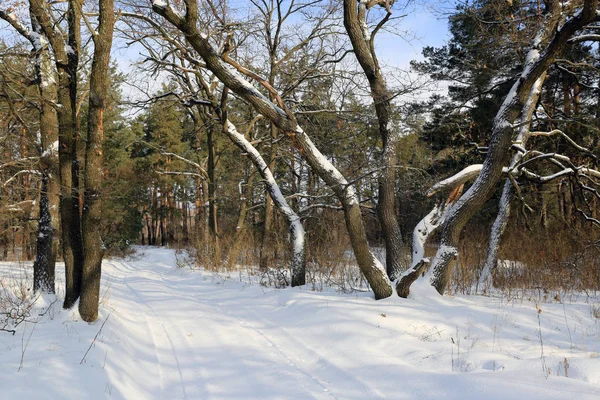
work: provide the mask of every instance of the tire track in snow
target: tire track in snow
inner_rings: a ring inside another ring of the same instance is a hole
[[[386,400],[385,396],[358,378],[335,365],[320,354],[300,341],[296,337],[280,326],[272,323],[251,308],[234,301],[233,307],[224,308],[228,302],[220,303],[209,297],[202,297],[179,294],[177,296],[188,298],[205,306],[218,310],[219,314],[228,316],[237,320],[240,326],[246,330],[250,330],[260,337],[268,346],[276,351],[285,360],[287,365],[297,371],[296,378],[301,382],[303,387],[313,394],[307,387],[317,385],[319,398],[326,394],[326,398],[339,399],[332,388],[330,383],[316,377],[305,369],[298,365],[298,361],[302,361],[310,358],[317,360],[317,364],[324,364],[321,368],[326,371],[336,371],[335,375],[343,376],[343,386],[347,386],[349,382],[353,382],[355,389],[363,394],[364,398]],[[278,332],[270,337],[260,329],[249,323],[246,318],[233,313],[228,309],[237,309],[241,307],[245,310],[244,315],[252,315],[271,331]],[[153,275],[159,276],[165,286],[172,292],[179,293],[177,288],[172,286],[170,281],[162,274],[152,271]],[[305,355],[300,357],[291,354],[287,348],[291,348]],[[275,336],[282,336],[284,340],[277,340]],[[287,346],[277,345],[283,341]]]
[[[126,312],[127,316],[122,315],[120,308],[115,308],[113,311],[121,328],[125,328],[127,324],[133,323],[125,320],[134,319],[134,315],[143,315],[143,323],[146,327],[146,332],[149,332],[152,344],[152,351],[155,361],[150,364],[154,365],[159,379],[158,380],[162,399],[164,390],[164,379],[161,360],[157,346],[156,336],[146,313],[136,301],[130,300],[126,300],[125,304],[127,308]],[[121,272],[121,275],[112,274],[103,278],[108,280],[111,289],[116,294],[120,288],[121,291],[127,290],[135,295],[125,280],[129,276],[136,270],[126,263],[115,260],[109,260],[108,262],[113,271]],[[134,355],[136,351],[130,344],[121,341]],[[133,305],[140,313],[132,313],[128,306]],[[123,300],[122,301],[120,305],[124,305]]]

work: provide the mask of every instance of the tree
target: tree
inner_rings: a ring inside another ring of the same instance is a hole
[[[59,184],[56,178],[58,173],[57,165],[58,137],[56,112],[52,104],[56,99],[56,73],[51,59],[48,41],[35,17],[30,13],[31,28],[27,28],[24,24],[20,22],[16,14],[7,10],[0,10],[0,17],[6,21],[25,38],[31,43],[33,50],[36,79],[40,99],[38,107],[39,111],[40,148],[41,154],[39,160],[41,178],[41,190],[39,204],[39,212],[36,254],[34,265],[34,289],[54,293],[55,289],[54,285],[55,265],[58,242],[54,234],[58,232],[58,202]]]
[[[79,313],[84,321],[91,322],[97,320],[98,312],[102,258],[105,250],[102,242],[100,226],[102,222],[102,203],[101,199],[103,179],[103,154],[102,145],[104,130],[104,114],[108,100],[107,96],[110,88],[109,75],[110,56],[115,20],[113,0],[99,0],[99,6],[98,31],[92,31],[94,46],[93,60],[90,77],[88,128],[85,163],[85,187],[82,234],[85,257],[83,262],[81,298],[79,304]]]
[[[502,175],[503,167],[507,165],[514,124],[529,124],[527,117],[534,93],[539,91],[550,65],[562,54],[575,33],[596,20],[597,1],[586,0],[563,24],[561,17],[565,11],[561,3],[554,1],[546,2],[542,10],[543,19],[533,40],[519,77],[504,100],[494,120],[487,156],[478,176],[473,184],[448,212],[443,222],[440,242],[437,253],[432,263],[431,271],[427,276],[438,292],[444,294],[452,269],[452,264],[458,254],[457,245],[462,228],[478,209],[489,199]]]
[[[295,146],[305,158],[311,167],[331,188],[335,192],[343,206],[346,224],[358,264],[374,292],[376,298],[389,297],[392,293],[391,283],[383,267],[369,248],[366,236],[359,204],[355,189],[349,184],[341,173],[325,158],[298,124],[295,116],[278,98],[275,104],[262,94],[243,77],[242,73],[245,69],[237,64],[234,68],[223,60],[210,43],[207,37],[198,31],[198,7],[196,1],[189,0],[185,2],[185,15],[178,13],[167,3],[155,1],[152,9],[185,34],[186,40],[202,58],[206,64],[206,68],[212,71],[223,84],[245,101],[252,105],[256,110],[292,139]],[[260,78],[259,82],[264,85],[265,81]],[[269,92],[273,93],[272,89],[269,85]]]
[[[368,80],[377,116],[382,146],[379,164],[380,171],[378,175],[378,196],[377,211],[385,242],[386,252],[386,267],[389,278],[393,281],[398,277],[402,268],[402,234],[397,220],[395,203],[396,185],[396,149],[400,134],[392,119],[392,94],[387,85],[374,48],[374,40],[377,33],[389,19],[392,13],[390,8],[394,1],[384,0],[372,2],[367,2],[352,0],[344,0],[344,25],[351,42],[354,53]],[[386,8],[386,15],[371,33],[367,23],[367,12],[376,5]]]

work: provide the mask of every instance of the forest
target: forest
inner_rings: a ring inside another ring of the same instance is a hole
[[[375,299],[409,295],[416,282],[425,282],[439,293],[483,293],[514,288],[595,292],[600,286],[598,131],[600,103],[598,46],[600,23],[598,1],[515,1],[480,0],[439,5],[448,20],[449,38],[443,47],[423,47],[423,58],[406,70],[383,62],[377,39],[384,34],[403,41],[402,19],[414,11],[415,3],[390,0],[299,1],[255,0],[239,3],[222,0],[100,0],[4,1],[0,9],[0,260],[33,260],[33,291],[55,292],[56,260],[65,262],[64,308],[77,304],[83,320],[97,320],[102,259],[127,253],[132,244],[188,249],[196,265],[214,271],[254,267],[272,286],[301,286],[323,278],[336,285],[369,287]],[[116,52],[137,54],[129,72],[118,67]]]

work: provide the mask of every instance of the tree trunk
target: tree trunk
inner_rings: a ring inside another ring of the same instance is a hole
[[[396,149],[399,132],[392,132],[391,107],[391,96],[378,62],[371,40],[371,33],[364,32],[369,29],[366,22],[368,7],[367,2],[357,2],[353,0],[344,0],[344,25],[350,39],[355,55],[361,66],[369,82],[371,94],[373,99],[379,126],[379,134],[382,140],[382,150],[379,161],[380,171],[378,175],[378,194],[377,213],[385,243],[386,251],[386,268],[389,278],[393,281],[398,277],[402,268],[402,253],[403,245],[401,231],[396,217],[395,204],[396,161],[397,161]]]
[[[225,121],[225,132],[230,138],[241,150],[246,152],[265,181],[268,192],[273,201],[288,221],[292,238],[293,253],[292,268],[292,286],[305,285],[305,268],[306,264],[305,241],[305,232],[299,217],[288,204],[265,161],[255,147],[241,134],[237,131],[235,126],[230,121]]]
[[[55,265],[58,248],[58,224],[59,194],[60,186],[58,180],[58,124],[56,112],[51,103],[56,102],[57,92],[55,76],[56,72],[49,51],[48,42],[41,27],[32,13],[31,18],[33,31],[41,38],[34,42],[34,49],[37,53],[35,62],[36,72],[40,94],[40,137],[42,153],[40,164],[42,171],[42,184],[40,196],[39,218],[37,239],[36,254],[34,265],[34,291],[40,290],[50,293],[55,293]]]
[[[500,247],[501,238],[507,225],[510,214],[511,203],[515,194],[515,189],[511,180],[507,178],[504,185],[499,205],[498,213],[491,230],[487,253],[483,268],[479,275],[477,289],[482,288],[484,291],[493,286],[492,275],[497,263],[498,252]],[[536,109],[547,74],[543,73],[536,81],[532,87],[521,113],[520,121],[524,124],[520,126],[515,143],[525,148],[530,133],[531,120]],[[516,152],[511,160],[510,169],[514,169],[523,158],[524,153]]]
[[[85,258],[83,267],[81,296],[79,304],[79,313],[84,321],[91,322],[97,319],[98,313],[102,259],[105,251],[98,227],[102,224],[102,206],[103,160],[102,147],[104,127],[103,120],[109,86],[108,75],[114,25],[114,0],[100,0],[98,33],[93,35],[94,43],[94,52],[91,72],[89,98],[88,133],[86,150],[85,187],[85,204],[83,216],[83,240],[85,252]]]
[[[348,183],[346,179],[314,145],[308,136],[297,123],[294,116],[280,108],[263,95],[244,79],[241,74],[223,61],[210,44],[207,37],[199,33],[197,22],[198,10],[196,0],[186,0],[187,13],[185,17],[177,14],[170,6],[157,2],[153,2],[153,10],[164,17],[184,33],[188,42],[206,62],[207,68],[213,72],[220,81],[242,99],[252,105],[261,114],[268,119],[293,140],[295,146],[305,158],[310,166],[328,185],[336,194],[343,206],[346,224],[358,265],[373,290],[376,299],[388,297],[393,293],[391,283],[384,268],[371,251],[368,244],[359,204],[354,187]]]
[[[271,196],[265,194],[265,200],[262,236],[259,254],[259,266],[260,270],[265,271],[269,268],[269,255],[272,250],[272,229],[274,213],[273,206],[273,200]],[[268,167],[272,174],[274,175],[275,171],[274,172],[277,155],[277,143],[278,129],[271,123],[271,152]],[[266,189],[266,194],[270,193],[268,187]]]
[[[213,261],[214,265],[219,265],[220,259],[220,245],[218,227],[218,222],[217,218],[218,214],[217,207],[217,201],[216,162],[215,145],[213,135],[213,128],[211,125],[207,131],[207,142],[208,154],[207,171],[209,179],[208,186],[208,225],[213,246],[212,253]]]
[[[245,190],[239,194],[242,196],[240,203],[240,209],[237,220],[236,229],[230,250],[227,256],[227,263],[230,268],[232,268],[236,265],[241,250],[242,240],[245,238],[247,230],[245,221],[249,204],[252,204],[252,194],[255,171],[249,172]]]

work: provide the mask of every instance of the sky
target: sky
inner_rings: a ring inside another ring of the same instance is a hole
[[[408,71],[410,67],[410,60],[423,60],[421,52],[424,46],[430,46],[439,47],[445,44],[449,37],[447,16],[442,15],[438,10],[434,12],[427,2],[411,5],[409,9],[393,9],[393,16],[407,15],[403,17],[389,22],[388,26],[401,35],[389,33],[382,30],[376,37],[376,49],[381,65],[393,68],[398,68]],[[127,49],[115,48],[112,55],[117,61],[121,70],[129,72],[131,64],[140,58],[139,49],[135,48]],[[252,5],[249,0],[229,0],[229,5],[241,15],[247,15]],[[148,83],[150,91],[154,87],[158,89],[160,79]],[[133,88],[123,90],[133,95],[137,91]],[[442,0],[439,4],[444,4]]]
[[[376,38],[376,50],[382,65],[394,68],[409,70],[410,61],[415,59],[422,60],[421,50],[425,46],[431,46],[438,47],[443,45],[449,38],[447,19],[438,12],[434,13],[426,0],[426,3],[413,4],[406,10],[399,9],[398,3],[394,10],[394,16],[406,14],[403,18],[388,22],[388,26],[398,31],[405,32],[402,36],[382,31]],[[123,44],[116,41],[113,51],[113,57],[117,62],[121,70],[126,73],[132,70],[131,64],[140,59],[139,49],[134,47],[129,49],[124,49]],[[248,10],[251,5],[250,0],[228,0],[231,7],[238,9],[239,14],[248,14]],[[14,38],[13,30],[0,20],[0,38]],[[156,79],[150,87],[154,86],[159,87]],[[136,90],[124,88],[125,93]]]

